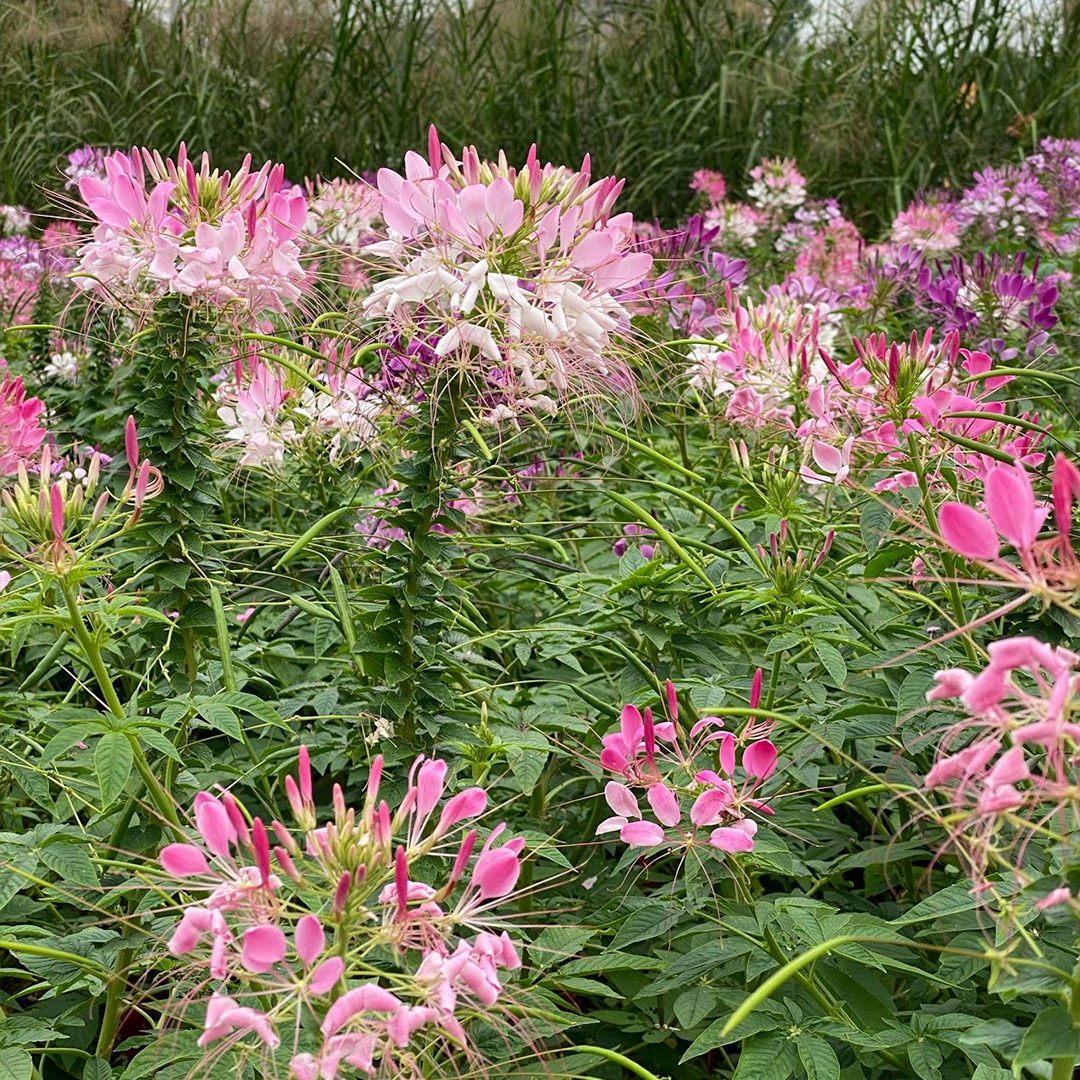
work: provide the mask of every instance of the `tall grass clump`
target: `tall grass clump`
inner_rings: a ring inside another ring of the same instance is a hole
[[[555,160],[579,160],[587,149],[601,170],[628,176],[627,203],[638,215],[671,219],[686,209],[685,180],[701,164],[739,176],[764,155],[797,157],[812,180],[828,185],[855,218],[874,225],[900,209],[915,191],[935,185],[963,186],[981,161],[1023,155],[1048,131],[1065,137],[1080,132],[1080,17],[1074,4],[1017,0],[848,0],[833,17],[803,0],[626,0],[616,5],[560,0],[178,0],[168,3],[49,0],[7,3],[0,7],[0,190],[9,201],[40,202],[33,185],[55,173],[55,159],[79,143],[176,145],[181,139],[231,160],[249,152],[283,162],[290,177],[337,175],[393,162],[435,122],[448,138],[523,157],[534,140]]]

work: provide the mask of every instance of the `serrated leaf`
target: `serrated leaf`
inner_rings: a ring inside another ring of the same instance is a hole
[[[83,1068],[82,1080],[112,1080],[113,1074],[110,1064],[104,1059],[95,1057],[87,1061]]]
[[[776,1014],[761,1010],[753,1013],[731,1032],[725,1035],[722,1031],[728,1020],[727,1015],[717,1019],[696,1038],[681,1058],[680,1064],[725,1045],[743,1041],[761,1033],[773,1031],[781,1024]]]
[[[239,718],[232,708],[222,702],[211,699],[196,702],[196,711],[206,722],[216,729],[238,741],[242,741],[242,730]]]
[[[968,911],[980,906],[982,900],[973,894],[969,884],[962,883],[949,886],[919,902],[907,912],[891,921],[892,926],[901,926],[930,921],[947,916]]]
[[[651,903],[633,912],[622,925],[611,944],[612,949],[620,949],[647,939],[662,939],[667,937],[681,913],[675,904]]]
[[[836,685],[842,688],[847,678],[847,667],[843,657],[837,648],[824,640],[814,638],[813,643],[814,651]]]
[[[157,730],[149,728],[140,728],[139,733],[139,738],[150,747],[164,754],[173,760],[182,763],[182,757],[169,739]]]
[[[38,869],[39,859],[36,851],[14,845],[4,845],[0,850],[0,910],[4,907],[17,893],[30,884],[25,875],[34,873]]]
[[[893,515],[892,508],[885,503],[877,500],[872,500],[863,507],[859,521],[860,535],[867,553],[873,555],[891,526]]]
[[[925,1039],[918,1039],[911,1042],[907,1048],[909,1062],[921,1080],[941,1080],[940,1066],[943,1058],[941,1049],[935,1042]]]
[[[31,1055],[26,1051],[16,1048],[0,1049],[0,1080],[30,1080],[32,1074],[33,1066]]]
[[[1026,1030],[1013,1062],[1014,1071],[1045,1059],[1070,1057],[1074,1060],[1080,1056],[1080,1029],[1075,1028],[1067,1010],[1057,1005],[1045,1008],[1039,1012],[1032,1023]]]
[[[689,988],[680,994],[673,1003],[676,1016],[683,1028],[693,1028],[710,1016],[716,1010],[719,1000],[717,992],[711,987],[702,985]]]
[[[839,1080],[840,1068],[837,1056],[827,1039],[819,1035],[809,1034],[797,1038],[796,1045],[798,1055],[806,1075],[806,1080]]]
[[[744,1044],[731,1080],[787,1080],[798,1066],[798,1057],[796,1049],[791,1040],[775,1032],[754,1038]]]
[[[707,973],[726,958],[724,945],[717,942],[707,942],[701,946],[675,958],[661,975],[638,992],[639,997],[655,996],[670,990],[687,986],[690,982]]]
[[[898,718],[903,719],[926,708],[926,692],[935,684],[932,671],[918,669],[908,673],[898,689],[896,698]]]
[[[95,886],[99,884],[99,877],[85,842],[77,841],[59,840],[42,846],[39,850],[41,861],[60,876],[62,880],[79,885]]]
[[[102,800],[103,806],[110,806],[125,788],[133,766],[133,749],[126,734],[121,732],[113,731],[102,735],[97,744],[94,754],[94,765]]]
[[[573,959],[582,946],[596,935],[596,931],[578,927],[554,926],[544,930],[529,947],[529,955],[534,965],[542,970],[562,961]]]
[[[557,986],[572,993],[578,993],[587,995],[604,997],[622,1000],[624,996],[606,984],[594,979],[554,974],[551,981]]]

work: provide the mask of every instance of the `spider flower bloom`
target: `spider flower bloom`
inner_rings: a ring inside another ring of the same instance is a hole
[[[776,747],[748,726],[741,737],[723,730],[723,720],[707,716],[696,722],[684,736],[678,725],[678,699],[670,680],[665,688],[670,721],[655,724],[650,707],[639,711],[635,705],[624,705],[618,730],[602,737],[601,765],[621,778],[607,782],[603,796],[613,814],[598,825],[597,835],[615,834],[630,847],[657,847],[662,845],[703,843],[728,853],[752,851],[758,824],[749,812],[772,814],[772,809],[755,794],[776,769]],[[634,788],[644,788],[648,811],[655,820],[646,819]],[[752,707],[757,707],[760,693],[760,671],[755,677],[751,695]],[[740,766],[736,765],[737,745],[743,743]],[[712,758],[711,744],[719,743],[718,757]]]
[[[977,887],[986,886],[986,874],[1001,865],[1022,866],[1025,848],[1038,833],[1073,836],[1080,821],[1077,768],[1080,727],[1074,720],[1078,684],[1076,670],[1080,657],[1066,649],[1024,636],[996,641],[988,645],[989,664],[977,675],[954,669],[937,672],[937,685],[926,695],[929,702],[957,698],[967,715],[943,735],[936,762],[924,780],[927,790],[943,793],[949,800],[949,845],[964,859]]]
[[[493,829],[477,853],[477,831],[469,830],[459,844],[449,832],[485,812],[488,797],[482,788],[467,788],[447,798],[448,763],[419,757],[412,767],[404,796],[394,813],[380,797],[382,758],[373,760],[362,806],[349,807],[341,787],[334,785],[332,819],[319,826],[308,752],[301,747],[296,775],[283,784],[301,838],[280,822],[271,822],[277,861],[304,891],[283,901],[287,886],[270,872],[269,832],[258,817],[250,821],[232,795],[201,792],[192,809],[197,842],[168,844],[161,852],[161,867],[189,893],[205,893],[198,901],[185,904],[168,943],[169,954],[205,968],[216,983],[199,1046],[226,1036],[252,1039],[253,1050],[274,1049],[297,1030],[301,1016],[312,1016],[322,1041],[314,1052],[291,1047],[291,1075],[296,1079],[335,1077],[342,1063],[372,1074],[377,1067],[393,1076],[407,1066],[411,1036],[424,1028],[425,1054],[453,1053],[467,1042],[462,1013],[492,1008],[505,993],[505,973],[521,966],[517,951],[495,911],[517,887],[525,839],[516,837],[496,846],[506,826]],[[398,961],[389,989],[371,981],[370,952],[376,946]],[[435,865],[416,876],[442,878],[439,889],[410,877],[431,854]],[[236,1005],[258,994],[259,1010]],[[476,937],[460,937],[464,926]]]
[[[98,223],[81,247],[76,284],[82,289],[128,302],[171,293],[190,296],[219,307],[238,302],[254,313],[284,310],[286,304],[299,299],[305,279],[296,239],[306,220],[306,200],[301,193],[283,191],[283,168],[268,162],[254,174],[247,158],[236,176],[211,170],[206,154],[197,173],[182,143],[176,163],[149,151],[116,152],[105,158],[105,179],[84,175],[78,182],[80,196]]]
[[[367,250],[385,260],[391,275],[378,282],[364,303],[365,314],[384,320],[390,333],[433,336],[433,369],[427,372],[443,384],[455,376],[470,383],[483,400],[484,416],[492,424],[531,411],[555,413],[558,401],[573,393],[591,396],[630,389],[632,381],[627,365],[617,358],[616,338],[627,330],[629,315],[621,299],[650,273],[652,256],[636,251],[632,216],[611,213],[623,183],[610,176],[591,183],[587,158],[579,172],[538,163],[534,147],[520,172],[509,167],[501,155],[498,163],[481,162],[474,149],[467,148],[460,163],[432,132],[429,161],[411,151],[405,158],[405,176],[386,168],[377,174],[388,237]]]
[[[20,463],[31,462],[35,459],[47,432],[39,422],[45,411],[45,404],[37,397],[27,397],[21,377],[2,370],[0,374],[0,476],[7,476],[15,474]]]
[[[930,202],[916,200],[897,215],[891,226],[891,239],[895,244],[907,246],[929,256],[946,254],[959,246],[961,238],[961,227],[954,204],[947,202]]]

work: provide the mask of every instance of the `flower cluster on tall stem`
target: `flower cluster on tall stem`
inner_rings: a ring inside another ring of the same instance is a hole
[[[363,304],[365,315],[384,320],[389,332],[433,338],[433,360],[427,390],[455,380],[464,384],[462,399],[486,422],[512,421],[526,412],[555,413],[559,402],[577,394],[592,398],[628,394],[633,386],[628,366],[619,358],[618,337],[627,331],[629,316],[620,296],[647,277],[653,257],[635,250],[633,217],[612,212],[623,183],[610,176],[592,182],[588,158],[579,171],[539,163],[534,147],[521,171],[511,168],[501,154],[498,163],[482,162],[473,147],[466,148],[460,162],[431,130],[428,160],[412,152],[406,156],[404,176],[390,169],[379,170],[378,181],[387,236],[367,250],[392,271],[377,282]]]
[[[471,823],[487,810],[485,790],[471,786],[446,799],[447,762],[420,756],[409,771],[407,791],[395,810],[380,797],[383,758],[373,759],[362,807],[348,808],[341,787],[333,785],[333,820],[319,824],[309,757],[302,746],[296,774],[284,781],[294,826],[253,817],[228,791],[199,793],[192,810],[197,842],[166,845],[160,863],[179,891],[189,894],[168,943],[168,952],[189,962],[194,977],[212,982],[200,1046],[245,1044],[269,1053],[287,1045],[292,1080],[333,1080],[340,1075],[429,1076],[422,1063],[469,1061],[468,1021],[478,1014],[513,1022],[504,1006],[508,975],[522,965],[499,908],[518,886],[524,839],[504,839],[506,825],[497,825],[483,840]]]
[[[597,835],[615,834],[630,847],[686,846],[705,843],[725,853],[752,852],[760,816],[775,813],[759,790],[776,770],[777,750],[764,731],[751,724],[738,734],[724,730],[724,720],[710,715],[695,722],[685,734],[679,723],[678,698],[670,679],[666,684],[667,721],[656,723],[650,706],[640,710],[631,703],[623,707],[618,730],[602,737],[601,766],[619,778],[606,783],[604,797],[613,814],[598,825]],[[761,690],[761,670],[755,676],[750,708],[758,708]],[[634,789],[643,789],[652,820],[646,818]],[[713,745],[717,745],[716,769],[711,761]]]

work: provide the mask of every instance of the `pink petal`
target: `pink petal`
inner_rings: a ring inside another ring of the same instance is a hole
[[[241,962],[248,971],[257,974],[265,973],[285,956],[287,946],[285,937],[280,928],[267,924],[250,927],[244,934]]]
[[[344,963],[341,958],[335,956],[323,961],[314,971],[309,985],[312,993],[319,995],[327,993],[340,979],[344,970]]]
[[[1036,509],[1034,493],[1024,466],[999,466],[991,470],[985,481],[985,503],[993,524],[1001,534],[1019,549],[1029,548],[1035,539],[1045,514],[1040,515]]]
[[[714,830],[710,835],[710,845],[728,853],[744,852],[753,851],[753,836],[746,830],[734,827],[721,827]]]
[[[173,877],[184,877],[208,874],[211,869],[201,849],[193,845],[183,844],[170,844],[163,849],[160,857],[163,868]]]
[[[681,813],[676,795],[663,783],[650,785],[647,791],[646,796],[651,808],[659,821],[667,827],[674,827],[680,822]]]
[[[978,559],[994,559],[998,557],[1000,547],[997,535],[989,519],[983,514],[969,506],[958,503],[946,503],[940,509],[939,522],[943,539],[955,551],[967,558]]]
[[[637,800],[633,793],[626,785],[612,781],[605,786],[605,799],[608,805],[615,814],[628,818],[640,819],[641,815]]]
[[[630,847],[652,847],[664,843],[664,831],[660,826],[652,822],[644,821],[636,821],[628,824],[620,831],[620,839]]]
[[[305,965],[310,965],[323,951],[325,947],[325,934],[320,921],[315,915],[309,914],[299,919],[294,932],[294,937],[297,954]]]

